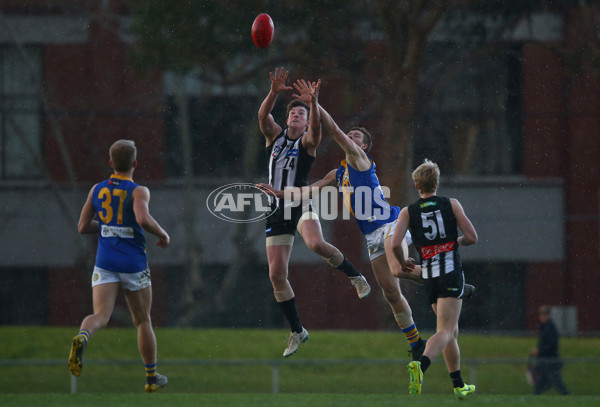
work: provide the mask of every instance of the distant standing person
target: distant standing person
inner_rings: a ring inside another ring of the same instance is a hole
[[[258,115],[260,130],[264,134],[269,162],[269,185],[275,189],[283,191],[287,187],[299,187],[306,186],[308,182],[308,175],[316,156],[316,151],[321,141],[321,126],[318,105],[318,95],[320,82],[311,82],[299,81],[294,85],[299,93],[287,106],[285,129],[276,123],[271,112],[280,93],[294,88],[285,84],[289,73],[282,67],[269,74],[271,81],[270,91],[259,108]],[[288,279],[288,267],[296,230],[300,233],[307,247],[321,257],[331,266],[346,274],[356,289],[359,298],[364,298],[370,294],[370,287],[366,280],[337,248],[324,240],[318,216],[309,203],[291,209],[291,215],[287,219],[283,201],[274,197],[266,225],[266,249],[269,268],[269,276],[273,289],[274,296],[291,329],[287,346],[282,355],[287,358],[296,352],[300,344],[308,340],[308,332],[302,325],[296,304],[296,297]]]
[[[412,176],[415,186],[419,193],[420,199],[401,210],[392,240],[393,251],[403,267],[409,270],[414,266],[414,259],[406,258],[401,244],[409,228],[413,243],[420,255],[422,278],[429,301],[436,315],[436,333],[428,339],[422,356],[416,361],[410,362],[408,366],[409,378],[409,394],[416,395],[421,394],[423,375],[437,356],[443,353],[447,368],[454,387],[454,394],[459,398],[464,398],[475,392],[475,386],[464,383],[460,370],[460,351],[457,340],[458,334],[458,323],[464,295],[464,278],[458,247],[475,244],[478,239],[477,233],[458,200],[436,195],[439,184],[440,171],[438,165],[426,159],[422,164],[413,171]],[[463,234],[459,236],[459,227]]]
[[[109,149],[110,158],[109,163],[115,173],[108,179],[92,186],[82,210],[78,225],[79,234],[98,234],[98,246],[95,266],[92,276],[93,314],[87,316],[82,322],[79,333],[73,338],[68,363],[71,373],[75,376],[80,376],[83,365],[82,361],[84,352],[91,336],[106,326],[112,314],[119,287],[122,286],[138,335],[138,348],[145,367],[146,379],[145,392],[153,392],[167,384],[167,377],[157,373],[157,344],[150,317],[152,297],[150,270],[147,264],[145,231],[158,237],[157,246],[165,248],[170,244],[170,238],[166,231],[154,220],[149,211],[150,192],[148,188],[135,183],[132,178],[137,162],[136,158],[137,150],[133,140],[118,140]]]
[[[538,311],[540,325],[539,330],[538,347],[532,351],[531,355],[537,357],[537,362],[535,367],[534,394],[538,395],[547,389],[553,387],[562,395],[568,395],[569,393],[564,382],[560,371],[563,365],[559,355],[559,334],[555,324],[551,318],[551,308],[548,306],[541,306]]]

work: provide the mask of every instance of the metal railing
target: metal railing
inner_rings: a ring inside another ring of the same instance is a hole
[[[204,366],[270,366],[272,370],[271,379],[271,387],[273,395],[279,393],[280,374],[279,370],[281,366],[313,366],[317,365],[334,366],[372,365],[376,366],[395,365],[406,365],[408,361],[404,359],[297,359],[290,360],[286,359],[161,359],[159,364],[185,366],[195,365]],[[470,384],[476,384],[478,367],[481,365],[498,364],[528,365],[533,361],[529,358],[461,358],[461,365],[469,368]],[[0,366],[58,366],[67,364],[64,359],[0,359]],[[142,361],[131,359],[108,359],[104,360],[87,360],[85,365],[139,365]],[[600,358],[563,358],[559,359],[565,364],[600,364]],[[70,393],[77,393],[77,379],[74,375],[70,378]]]

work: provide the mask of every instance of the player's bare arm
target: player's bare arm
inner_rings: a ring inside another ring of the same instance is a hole
[[[282,67],[280,68],[276,68],[274,73],[269,73],[271,81],[271,85],[269,93],[264,100],[261,105],[258,112],[259,126],[261,131],[265,137],[267,146],[271,144],[276,137],[281,133],[282,129],[275,121],[271,113],[277,99],[280,93],[285,91],[292,90],[292,86],[286,86],[285,83],[288,77],[289,72]]]
[[[147,187],[139,186],[133,190],[133,210],[138,224],[146,231],[158,237],[159,238],[157,245],[164,248],[170,244],[170,238],[167,233],[150,214],[149,209],[150,193]]]
[[[470,220],[466,215],[462,206],[458,200],[452,198],[450,199],[453,211],[456,218],[458,227],[459,227],[463,234],[464,235],[457,238],[458,242],[460,246],[468,246],[477,243],[478,239],[478,236],[476,231]]]
[[[286,191],[290,199],[297,199],[298,195],[303,199],[308,199],[317,196],[321,189],[326,186],[334,186],[337,184],[336,177],[336,170],[332,170],[323,178],[309,185],[300,188],[296,187],[285,190],[278,190],[269,185],[270,184],[261,183],[254,185],[258,188],[278,198],[282,198],[286,197]]]
[[[345,153],[347,162],[354,168],[360,171],[367,171],[371,166],[371,162],[362,148],[353,141],[347,134],[342,131],[330,115],[323,107],[319,105],[319,109],[321,116],[321,123],[323,127],[323,131],[332,137],[336,143],[340,146]]]
[[[302,79],[293,84],[298,94],[292,95],[292,97],[300,100],[310,106],[311,110],[309,120],[309,124],[306,135],[303,137],[302,142],[305,148],[310,155],[315,156],[317,147],[318,147],[321,141],[321,122],[320,113],[318,107],[318,98],[321,81],[312,82]]]
[[[89,192],[87,199],[82,209],[79,220],[78,225],[78,230],[80,234],[95,234],[99,232],[99,224],[97,220],[94,220],[95,212],[92,202],[92,197],[94,189],[97,185],[94,185]]]
[[[408,209],[405,206],[401,211],[399,215],[397,224],[396,224],[392,238],[392,244],[393,252],[395,256],[398,260],[402,266],[403,270],[408,271],[412,270],[414,267],[414,259],[410,258],[406,258],[402,246],[402,242],[405,237],[406,233],[408,229],[409,221]]]

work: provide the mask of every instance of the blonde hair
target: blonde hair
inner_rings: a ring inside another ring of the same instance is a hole
[[[413,171],[412,176],[417,188],[420,192],[425,193],[435,192],[439,185],[440,170],[437,164],[427,159],[425,159],[423,163],[420,165]]]
[[[130,170],[133,166],[134,161],[136,160],[137,150],[134,141],[121,139],[113,143],[109,151],[110,158],[112,162],[113,168],[115,171],[122,172],[126,172]]]

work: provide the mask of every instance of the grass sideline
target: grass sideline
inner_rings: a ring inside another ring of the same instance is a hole
[[[189,397],[197,405],[234,405],[239,398],[247,404],[256,397],[259,405],[296,405],[294,399],[304,399],[303,404],[320,405],[314,398],[318,393],[327,403],[321,405],[338,405],[336,400],[346,400],[341,405],[383,405],[404,400],[408,380],[404,361],[408,362],[407,343],[398,332],[350,331],[311,331],[310,340],[289,360],[357,359],[400,360],[398,365],[300,365],[286,362],[280,366],[280,392],[285,394],[271,395],[272,370],[270,366],[217,366],[160,364],[161,360],[213,359],[280,359],[287,337],[285,330],[191,329],[159,328],[156,332],[159,348],[159,371],[169,376],[170,382],[156,399],[180,400],[172,405],[185,406]],[[37,393],[45,406],[54,398],[58,400],[56,405],[65,405],[77,399],[77,405],[87,405],[100,392],[104,401],[110,399],[109,405],[119,405],[120,400],[129,399],[128,406],[141,396],[134,392],[143,388],[143,368],[138,356],[135,330],[131,328],[107,328],[94,336],[86,352],[83,375],[77,380],[78,394],[70,396],[70,376],[66,363],[70,341],[78,328],[0,326],[0,359],[65,360],[65,364],[57,366],[2,366],[4,376],[0,383],[0,405],[37,405]],[[525,381],[524,364],[490,364],[477,367],[478,400],[502,400],[509,393],[517,404],[529,399],[532,389]],[[536,343],[536,337],[461,335],[459,340],[464,358],[523,358]],[[595,381],[598,366],[594,364],[566,365],[563,371],[568,387],[573,394],[582,396],[578,406],[590,400],[600,404],[600,392]],[[442,359],[438,358],[426,376],[423,400],[435,401],[448,399],[450,384]],[[600,357],[600,338],[562,338],[561,350],[563,357]],[[129,360],[131,364],[93,364],[105,360]],[[471,374],[469,366],[462,366],[463,375],[468,383]],[[566,400],[551,393],[548,400]]]
[[[548,396],[474,395],[472,399],[461,401],[452,396],[432,395],[413,396],[392,394],[308,394],[304,393],[271,395],[267,394],[157,394],[106,394],[92,393],[90,394],[63,395],[57,394],[0,395],[0,404],[4,407],[62,407],[66,406],[89,407],[103,406],[120,407],[128,407],[134,405],[143,405],[147,407],[196,407],[200,406],[221,407],[336,407],[374,407],[397,406],[404,403],[413,407],[437,405],[498,405],[504,407],[553,407],[578,407],[597,406],[600,401],[600,396]]]

